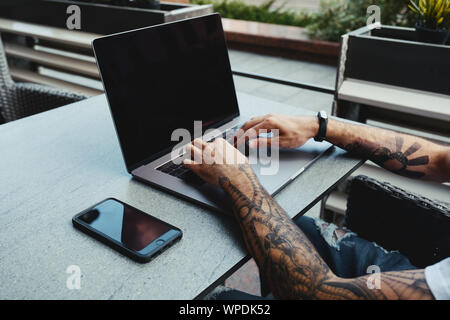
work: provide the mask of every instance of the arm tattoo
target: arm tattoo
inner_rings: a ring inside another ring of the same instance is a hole
[[[221,186],[231,197],[235,214],[244,237],[247,248],[258,264],[262,280],[268,285],[277,298],[292,299],[368,299],[401,298],[409,297],[422,298],[430,296],[421,270],[382,274],[382,285],[389,289],[385,293],[378,290],[369,290],[364,277],[350,280],[337,278],[329,268],[303,233],[284,211],[259,183],[249,165],[243,165],[239,167],[248,181],[243,185],[233,185],[228,177],[220,177],[219,182]]]
[[[386,146],[359,139],[354,142],[345,145],[341,143],[338,146],[363,158],[369,159],[382,167],[387,169],[395,173],[412,178],[421,178],[425,176],[425,173],[420,171],[410,170],[410,167],[427,165],[429,162],[429,156],[427,155],[409,158],[412,155],[422,148],[421,144],[415,142],[408,148],[402,152],[404,142],[404,138],[401,136],[395,136],[395,142],[390,149]]]
[[[380,289],[369,289],[367,282],[370,281],[368,276],[352,279],[329,280],[325,286],[329,286],[333,292],[338,293],[337,299],[344,299],[391,300],[407,299],[416,300],[428,300],[433,298],[426,282],[423,270],[406,270],[408,271],[390,272],[385,272],[380,274]]]

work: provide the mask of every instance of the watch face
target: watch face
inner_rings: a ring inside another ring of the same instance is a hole
[[[323,118],[327,118],[327,113],[324,111],[320,111],[319,114],[320,117]]]

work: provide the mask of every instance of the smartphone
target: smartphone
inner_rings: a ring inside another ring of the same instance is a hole
[[[149,215],[144,212],[113,198],[109,198],[93,206],[74,216],[72,220],[74,227],[84,232],[132,259],[138,262],[144,263],[150,261],[181,238],[183,234],[181,230],[167,223]]]

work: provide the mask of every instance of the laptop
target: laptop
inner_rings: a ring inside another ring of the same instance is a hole
[[[231,70],[226,42],[219,13],[157,25],[98,38],[93,41],[93,47],[127,170],[134,178],[214,210],[231,212],[224,192],[219,188],[207,184],[192,172],[183,167],[175,158],[182,156],[183,146],[200,136],[208,141],[220,135],[229,136],[248,120],[240,112]],[[291,150],[277,149],[278,161],[276,174],[265,174],[263,168],[268,165],[258,161],[259,154],[249,153],[251,165],[261,183],[270,194],[274,195],[300,174],[331,146],[328,142],[318,143],[311,140],[299,149]],[[183,143],[172,139],[174,131],[181,128],[192,134],[192,139]],[[195,121],[201,121],[201,126],[195,137]],[[206,137],[205,134],[215,128],[215,136]]]

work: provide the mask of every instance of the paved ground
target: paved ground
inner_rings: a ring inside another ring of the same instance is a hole
[[[233,50],[230,50],[230,57],[232,68],[236,70],[253,72],[271,76],[306,82],[325,86],[334,87],[335,83],[336,68],[334,67],[283,58],[265,56],[257,54]],[[238,91],[241,91],[271,100],[285,103],[293,106],[305,108],[315,111],[324,110],[331,113],[332,97],[333,96],[314,92],[270,83],[241,77],[234,77],[235,84]],[[258,269],[253,259],[252,259],[225,281],[225,285],[246,292],[253,294],[260,295],[260,286]],[[318,217],[320,205],[317,205],[306,214],[309,216]],[[293,1],[291,2],[314,2],[314,1]],[[258,0],[245,0],[248,1],[260,1]]]
[[[235,70],[246,71],[293,80],[305,82],[334,88],[335,84],[336,71],[336,67],[276,57],[265,56],[257,54],[234,50],[230,50],[230,57],[232,68]],[[254,95],[295,106],[310,109],[315,111],[324,110],[330,112],[333,96],[329,95],[282,85],[240,77],[235,77],[235,83],[237,90]]]

